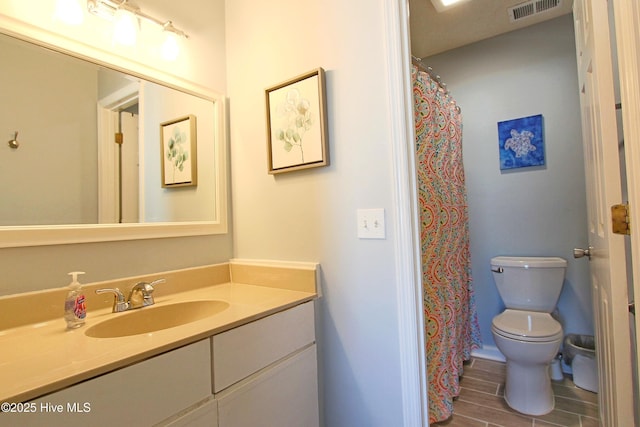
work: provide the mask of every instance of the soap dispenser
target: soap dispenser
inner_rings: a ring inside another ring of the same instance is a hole
[[[72,281],[69,286],[69,290],[65,302],[65,312],[64,317],[67,324],[67,329],[75,329],[82,326],[85,322],[86,312],[85,297],[82,291],[82,287],[77,278],[78,275],[85,274],[84,272],[72,272],[68,274],[72,276]]]

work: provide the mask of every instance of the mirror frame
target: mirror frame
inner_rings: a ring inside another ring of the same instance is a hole
[[[20,247],[131,240],[224,234],[227,233],[228,200],[227,181],[227,103],[225,95],[151,67],[65,37],[59,34],[21,22],[0,13],[0,33],[55,51],[187,93],[213,102],[217,144],[215,148],[216,182],[216,218],[212,221],[142,223],[130,224],[87,224],[65,225],[11,226],[0,227],[0,248]]]

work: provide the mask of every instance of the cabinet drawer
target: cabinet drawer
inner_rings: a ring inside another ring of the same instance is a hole
[[[32,414],[1,414],[0,425],[41,426],[62,425],[66,426],[111,425],[134,426],[152,425],[211,396],[211,380],[210,345],[209,338],[195,343],[78,384],[42,397],[34,401],[38,411]],[[54,413],[41,410],[44,406],[62,408]]]
[[[313,301],[301,305],[220,334],[213,337],[213,368],[214,392],[218,392],[299,349],[315,341],[314,318],[314,310]]]

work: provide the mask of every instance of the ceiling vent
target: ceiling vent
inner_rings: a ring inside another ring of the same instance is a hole
[[[528,17],[532,16],[557,8],[561,6],[561,0],[532,0],[527,2],[517,5],[508,9],[509,18],[512,23]]]

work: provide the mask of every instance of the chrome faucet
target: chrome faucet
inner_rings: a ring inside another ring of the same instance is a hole
[[[154,288],[157,284],[166,282],[166,279],[158,279],[151,282],[137,282],[132,288],[126,301],[123,293],[117,288],[107,288],[95,290],[96,294],[110,293],[114,293],[114,302],[112,312],[117,313],[153,305],[155,302],[153,296]]]
[[[125,301],[124,295],[122,293],[118,288],[105,288],[103,289],[99,289],[95,290],[96,294],[110,293],[108,292],[114,293],[115,299],[114,297],[114,302],[112,312],[115,313],[126,311],[129,307],[129,303]]]
[[[133,309],[153,305],[155,302],[152,294],[153,294],[156,284],[163,283],[167,280],[163,279],[158,279],[151,282],[139,282],[134,285],[130,292],[129,299],[129,309]]]

